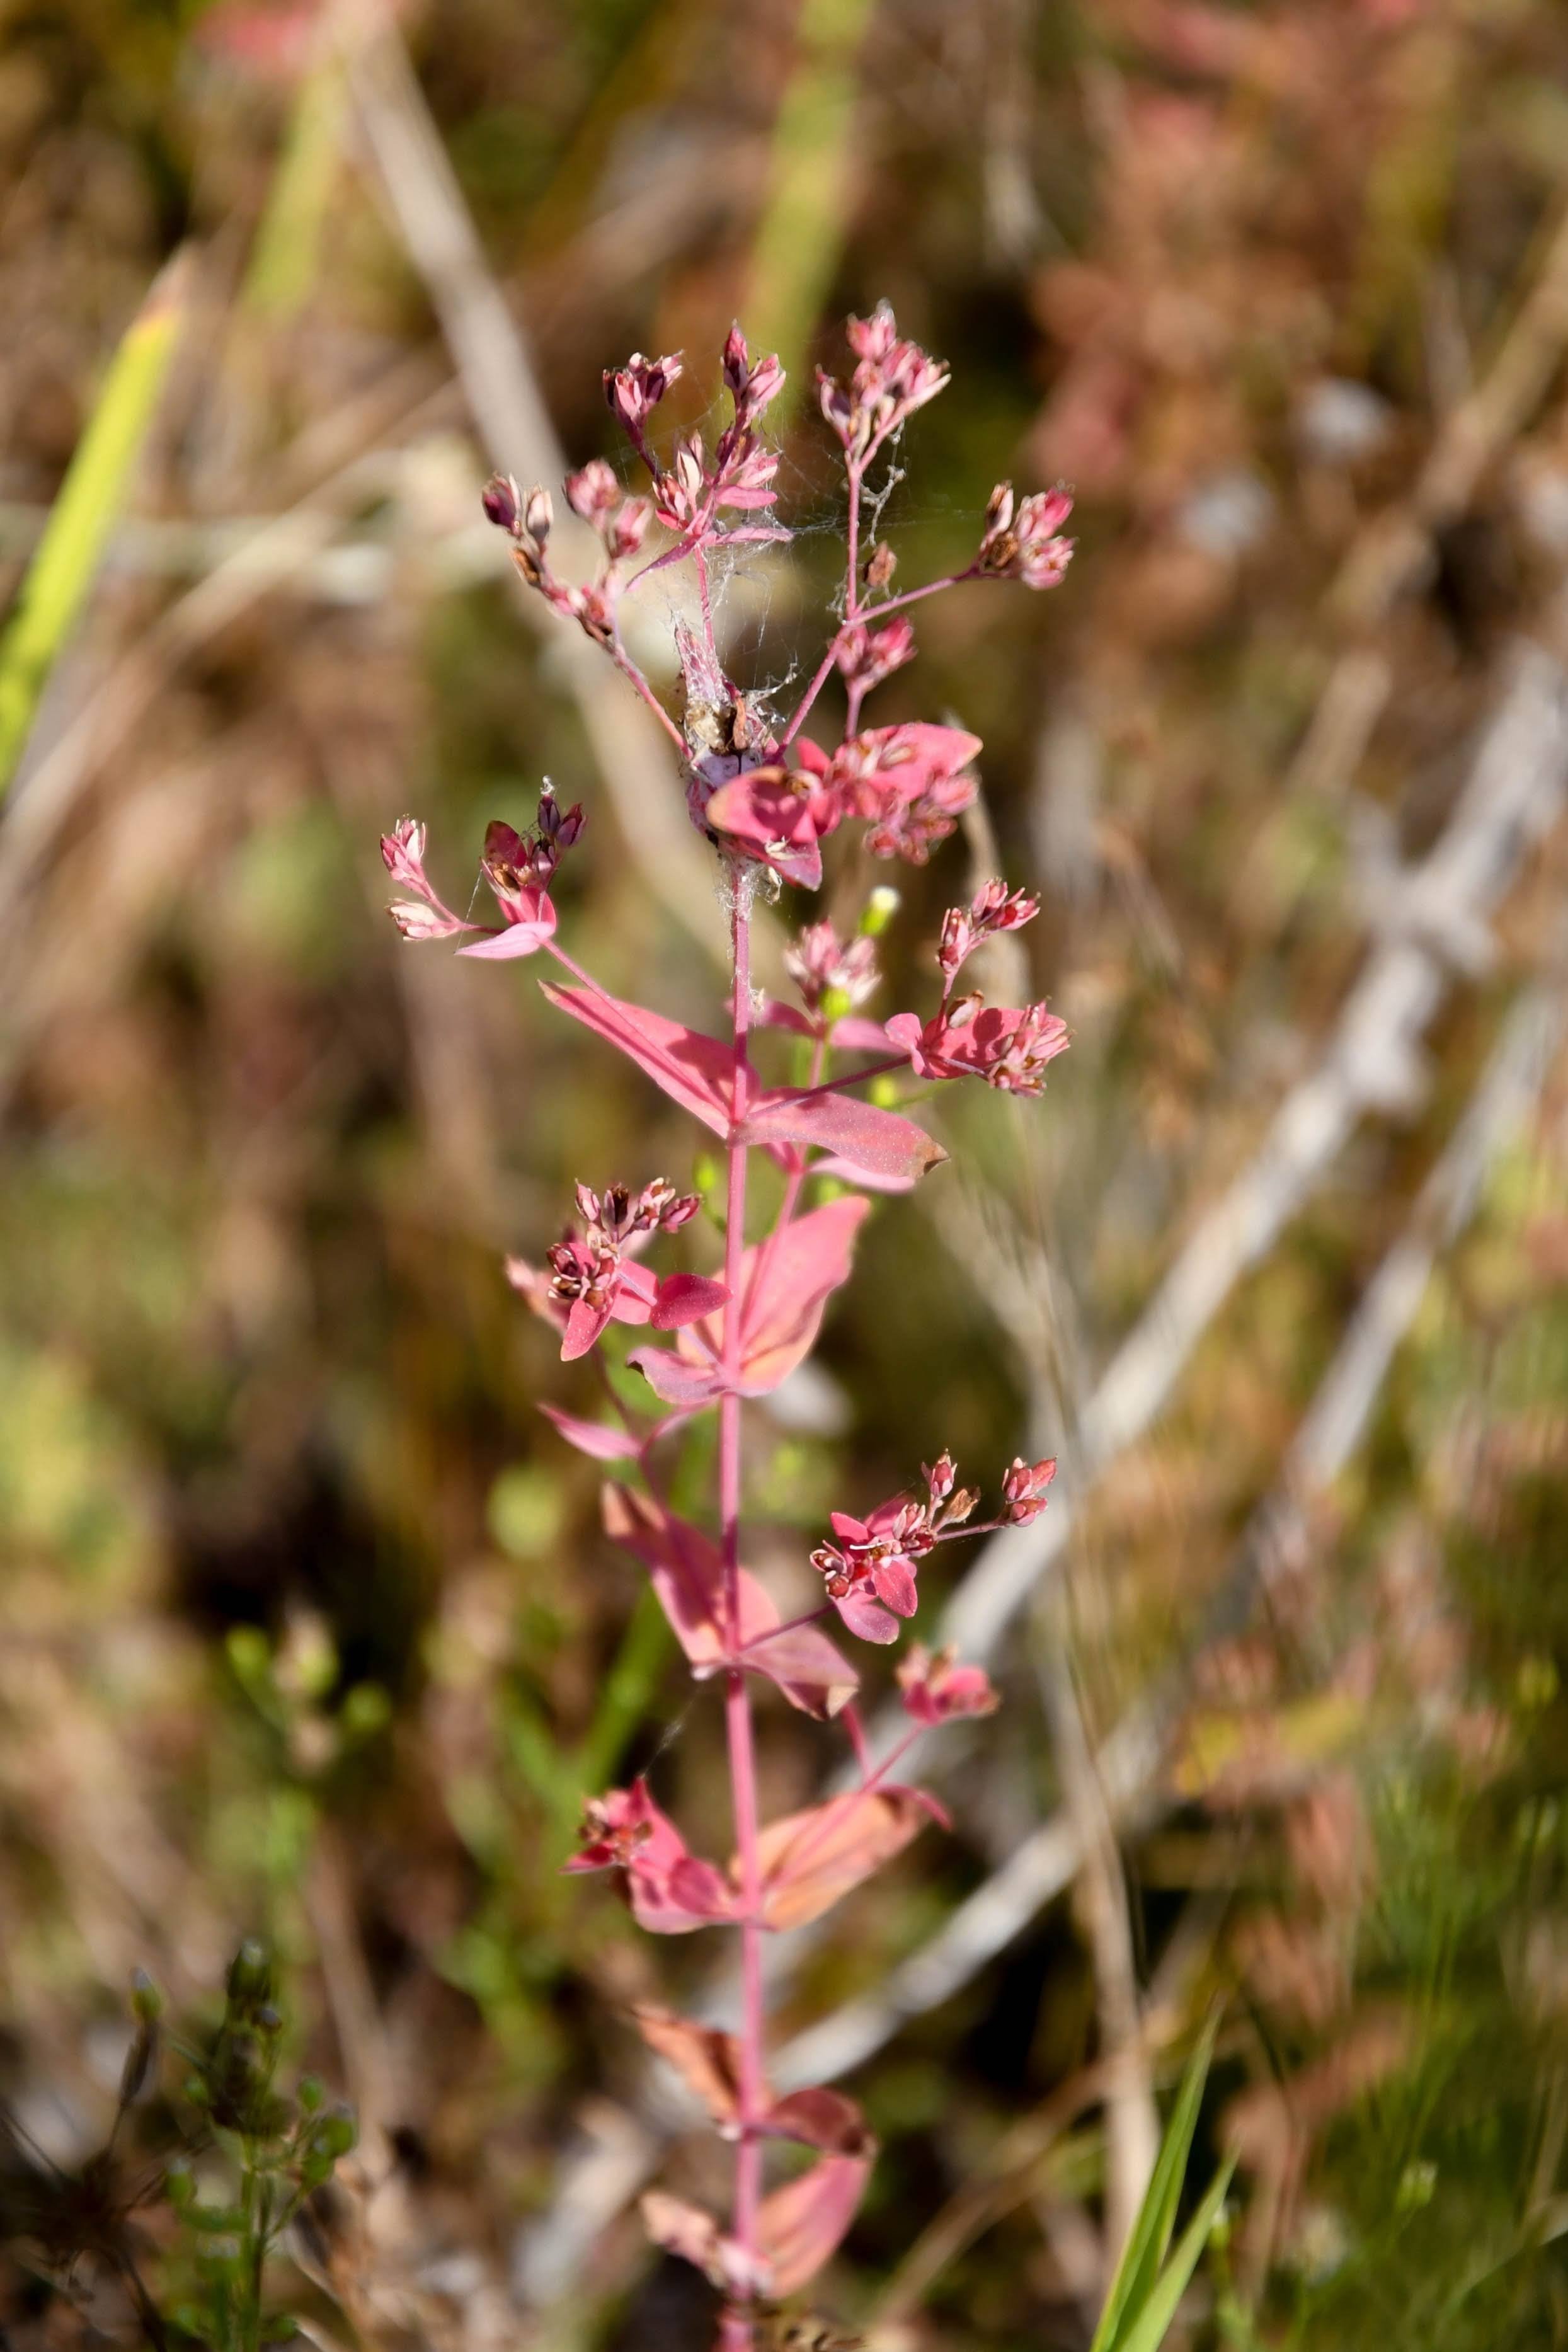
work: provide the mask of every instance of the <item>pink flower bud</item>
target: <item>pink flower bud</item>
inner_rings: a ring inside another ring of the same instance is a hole
[[[580,469],[567,476],[564,484],[566,497],[573,511],[582,520],[597,529],[601,527],[621,497],[620,484],[612,467],[603,457],[594,457]]]
[[[482,492],[482,506],[486,518],[496,527],[510,531],[516,529],[520,512],[520,496],[515,478],[497,474],[492,476]]]
[[[981,1667],[956,1664],[956,1653],[948,1648],[931,1655],[921,1643],[914,1643],[896,1671],[905,1711],[918,1723],[931,1728],[956,1719],[984,1716],[994,1712],[999,1703],[998,1695]]]
[[[637,497],[625,499],[609,522],[605,535],[608,551],[614,561],[623,560],[637,552],[642,547],[653,517],[653,504],[646,498]]]
[[[1027,1525],[1046,1507],[1047,1491],[1056,1475],[1057,1464],[1053,1457],[1030,1465],[1021,1458],[1015,1458],[1003,1479],[1004,1507],[1000,1516],[1006,1525]]]

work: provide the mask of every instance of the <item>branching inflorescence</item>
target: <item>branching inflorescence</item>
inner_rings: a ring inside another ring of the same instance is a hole
[[[997,1704],[984,1672],[912,1645],[896,1675],[913,1729],[879,1760],[869,1754],[853,1703],[860,1677],[824,1625],[885,1645],[917,1611],[919,1565],[937,1544],[1029,1519],[1043,1508],[1054,1463],[1012,1463],[995,1515],[982,1522],[947,1454],[922,1471],[922,1493],[895,1496],[861,1518],[839,1511],[811,1562],[822,1578],[821,1605],[788,1622],[742,1559],[742,1403],[775,1391],[810,1352],[831,1295],[845,1281],[871,1193],[906,1191],[946,1155],[917,1123],[858,1091],[894,1069],[1035,1096],[1068,1033],[1042,1003],[1006,1008],[955,988],[974,950],[1032,919],[1038,901],[997,881],[944,919],[937,1010],[874,1023],[860,1010],[878,987],[875,942],[897,899],[875,888],[851,937],[823,919],[806,926],[786,957],[800,1004],[753,1001],[749,922],[758,884],[821,887],[823,841],[857,823],[873,857],[924,863],[973,799],[977,738],[946,725],[862,726],[864,698],[915,652],[909,608],[961,578],[1057,585],[1071,554],[1066,494],[992,494],[976,556],[963,572],[894,594],[893,551],[862,544],[872,471],[909,417],[945,387],[948,372],[904,338],[886,305],[847,328],[855,362],[847,383],[819,373],[821,404],[847,473],[847,561],[841,614],[787,723],[771,723],[726,674],[713,616],[709,571],[715,556],[789,536],[773,515],[778,459],[758,428],[784,378],[775,357],[753,362],[737,327],[722,353],[732,417],[710,451],[695,433],[661,457],[650,427],[682,362],[637,356],[605,378],[606,399],[651,479],[651,495],[630,497],[601,458],[566,479],[568,503],[598,534],[603,556],[591,584],[568,583],[551,567],[549,494],[497,476],[483,499],[525,582],[605,650],[680,749],[692,820],[717,851],[732,924],[728,1034],[715,1037],[611,995],[559,946],[550,884],[584,824],[545,786],[529,832],[491,824],[481,864],[501,920],[483,927],[446,908],[424,873],[424,827],[405,818],[382,844],[406,939],[466,938],[458,953],[496,960],[548,953],[567,978],[540,983],[552,1004],[620,1051],[724,1144],[727,1178],[722,1263],[712,1275],[652,1272],[641,1255],[695,1219],[702,1202],[664,1182],[577,1188],[577,1216],[538,1267],[509,1259],[507,1278],[561,1335],[564,1360],[590,1354],[612,1319],[674,1336],[632,1351],[653,1409],[632,1412],[608,1381],[613,1421],[542,1407],[563,1438],[593,1458],[627,1468],[603,1489],[606,1529],[643,1564],[694,1675],[724,1691],[736,1853],[726,1868],[693,1854],[643,1780],[591,1800],[573,1870],[617,1872],[637,1921],[654,1933],[736,1929],[741,1951],[741,2031],[733,2037],[659,2010],[638,2013],[644,2039],[676,2069],[736,2148],[734,2204],[727,2223],[660,2191],[643,2201],[651,2235],[704,2269],[725,2294],[722,2352],[753,2347],[760,2305],[800,2290],[834,2252],[857,2210],[874,2150],[855,2104],[825,2087],[775,2098],[765,2077],[762,1937],[811,1921],[903,1848],[938,1804],[893,1775],[919,1732]],[[763,1677],[804,1715],[849,1731],[860,1784],[823,1803],[765,1824],[758,1819],[749,1678]],[[625,646],[621,613],[653,573],[690,564],[700,625],[675,625],[685,699],[678,724]],[[718,1414],[716,1534],[676,1517],[664,1496],[663,1442],[709,1408]],[[758,1150],[781,1172],[781,1199],[767,1233],[747,1240],[748,1157]],[[835,671],[848,706],[841,740],[827,750],[801,730]],[[777,2137],[813,2150],[808,2169],[765,2194],[764,2146]],[[771,1079],[758,1032],[794,1038],[799,1085]]]

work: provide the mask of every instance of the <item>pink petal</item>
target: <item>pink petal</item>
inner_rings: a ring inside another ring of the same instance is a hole
[[[537,1406],[569,1443],[593,1459],[611,1461],[636,1455],[640,1442],[632,1432],[617,1426],[589,1422],[547,1403]]]
[[[832,1602],[845,1626],[860,1638],[882,1645],[890,1644],[898,1639],[898,1621],[861,1586],[855,1586],[842,1598]]]
[[[460,955],[486,960],[506,960],[533,954],[554,935],[557,926],[556,911],[547,893],[543,889],[527,888],[517,894],[517,902],[524,910],[521,919],[509,922],[504,929],[457,950]]]
[[[820,848],[807,798],[791,789],[782,771],[765,767],[737,777],[717,788],[702,812],[707,826],[776,868],[788,879],[812,889],[820,887],[822,870]]]
[[[679,1273],[660,1280],[652,1311],[653,1327],[659,1330],[672,1330],[695,1321],[724,1306],[729,1295],[725,1284],[692,1274]]]
[[[583,1298],[573,1302],[568,1310],[561,1352],[562,1360],[574,1360],[588,1353],[611,1320],[612,1305],[595,1307]]]
[[[619,1269],[613,1291],[611,1311],[613,1319],[635,1327],[646,1325],[652,1316],[658,1288],[656,1279],[649,1269],[631,1260],[623,1260]]]
[[[733,1047],[652,1011],[590,991],[539,982],[546,998],[628,1055],[668,1095],[719,1135],[728,1134],[734,1076]]]
[[[948,1154],[912,1120],[842,1094],[818,1094],[800,1097],[783,1095],[766,1097],[749,1111],[741,1131],[747,1142],[766,1143],[777,1140],[820,1146],[871,1173],[897,1178],[917,1178],[946,1160]]]
[[[879,1598],[900,1617],[907,1619],[915,1616],[918,1604],[915,1575],[905,1559],[895,1559],[880,1563],[873,1571],[873,1581]]]
[[[759,2243],[768,2269],[770,2293],[779,2299],[791,2295],[810,2282],[840,2245],[858,2210],[872,2167],[868,2158],[831,2155],[763,2201],[758,2216]]]
[[[875,2144],[859,2105],[845,2095],[827,2087],[810,2087],[792,2093],[776,2102],[764,2119],[763,2129],[770,2136],[789,2138],[831,2153],[850,2156],[872,2156]]]

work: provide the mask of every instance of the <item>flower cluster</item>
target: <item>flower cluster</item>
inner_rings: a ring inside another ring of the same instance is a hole
[[[914,1643],[895,1672],[906,1713],[922,1727],[934,1728],[954,1720],[986,1716],[995,1711],[1000,1700],[982,1668],[956,1664],[955,1652],[947,1647],[932,1655],[922,1643]]]
[[[830,1516],[836,1540],[811,1552],[811,1563],[823,1577],[825,1592],[847,1627],[861,1638],[884,1644],[897,1638],[896,1618],[912,1618],[917,1608],[915,1566],[944,1537],[956,1532],[971,1516],[979,1497],[974,1489],[957,1489],[953,1458],[945,1452],[936,1465],[923,1467],[927,1491],[925,1501],[900,1495],[878,1506],[864,1521],[836,1510]]]
[[[977,574],[983,577],[1015,580],[1034,590],[1060,585],[1073,551],[1073,541],[1060,535],[1061,526],[1071,512],[1072,498],[1061,488],[1024,498],[1015,505],[1012,485],[1003,482],[993,490],[987,509],[984,530],[976,562]]]
[[[580,804],[562,812],[548,778],[542,786],[535,824],[525,835],[498,819],[487,826],[480,868],[503,919],[499,929],[477,924],[455,914],[440,898],[424,871],[425,827],[412,818],[403,817],[380,843],[383,863],[395,884],[412,896],[393,902],[388,911],[404,939],[424,940],[468,933],[485,933],[476,943],[458,952],[495,960],[532,953],[554,935],[557,915],[547,891],[563,856],[580,839],[586,821]]]
[[[867,824],[866,846],[874,856],[923,865],[976,797],[970,766],[980,748],[979,739],[956,729],[924,722],[862,730],[830,756],[807,739],[797,742],[794,767],[769,761],[748,768],[717,788],[703,806],[705,827],[727,848],[771,866],[789,880],[815,888],[822,878],[821,844],[850,818]]]
[[[860,622],[850,625],[841,634],[835,653],[836,664],[848,688],[859,700],[915,657],[915,648],[913,623],[901,614],[875,627]],[[877,567],[874,555],[872,569]]]
[[[700,1194],[680,1195],[661,1177],[634,1196],[622,1184],[609,1185],[601,1197],[580,1181],[576,1189],[577,1206],[585,1226],[580,1234],[570,1227],[547,1250],[548,1276],[516,1256],[507,1260],[507,1277],[538,1312],[563,1329],[562,1359],[570,1361],[589,1351],[612,1320],[667,1330],[693,1323],[722,1306],[729,1294],[721,1283],[683,1273],[658,1280],[632,1255],[658,1232],[674,1233],[691,1221],[702,1205]]]
[[[1021,890],[1009,891],[1004,882],[994,880],[984,885],[967,908],[949,908],[944,918],[937,960],[947,994],[963,963],[986,940],[1020,929],[1039,914],[1039,898]]]
[[[845,333],[857,360],[847,387],[822,370],[818,371],[819,397],[824,417],[853,463],[865,465],[912,415],[937,395],[950,380],[947,366],[930,358],[916,343],[899,336],[892,308],[883,300],[869,319],[850,318]]]
[[[836,1022],[865,1002],[880,985],[874,938],[862,931],[845,942],[830,921],[823,919],[804,928],[782,955],[786,970],[798,989],[810,1021],[824,1034]]]

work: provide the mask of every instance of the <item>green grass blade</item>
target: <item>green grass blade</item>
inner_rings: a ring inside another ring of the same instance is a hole
[[[1234,2168],[1234,2158],[1226,2163],[1215,2179],[1148,2298],[1134,2314],[1129,2314],[1130,2323],[1119,2340],[1116,2352],[1158,2352],[1206,2246],[1228,2190]]]
[[[1212,2017],[1187,2064],[1147,2189],[1116,2270],[1090,2352],[1124,2352],[1124,2326],[1141,2310],[1154,2287],[1170,2242],[1210,2061],[1218,2022]]]
[[[15,613],[0,646],[0,795],[5,794],[26,744],[44,689],[89,594],[110,536],[117,524],[162,394],[185,307],[186,267],[178,256],[160,275],[118,348],[21,588]]]
[[[576,1760],[580,1791],[595,1795],[612,1776],[631,1735],[646,1714],[673,1643],[668,1625],[652,1586],[643,1585]]]

